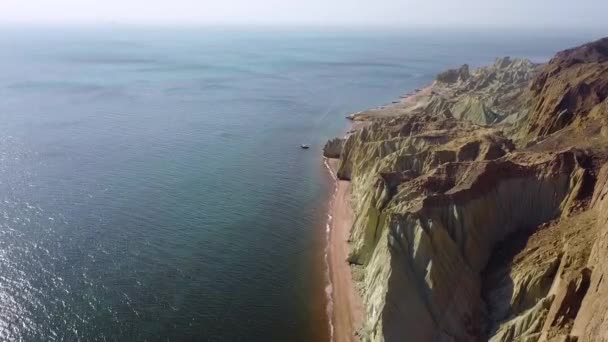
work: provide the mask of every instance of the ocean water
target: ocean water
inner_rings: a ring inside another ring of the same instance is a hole
[[[132,28],[0,28],[0,340],[49,341],[323,341],[328,339],[323,256],[326,206],[333,184],[323,167],[320,150],[326,139],[346,131],[345,114],[390,102],[401,94],[430,82],[438,71],[465,63],[477,66],[504,55],[525,56],[541,62],[558,50],[595,38],[587,35],[547,33],[507,33],[347,31]],[[301,142],[312,145],[308,151],[299,149]]]

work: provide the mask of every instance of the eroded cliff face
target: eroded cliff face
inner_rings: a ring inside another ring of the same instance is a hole
[[[405,105],[398,104],[386,111],[367,112],[358,119],[370,122],[343,139],[328,143],[325,155],[341,158],[337,177],[351,181],[355,220],[351,233],[351,252],[349,256],[366,310],[365,322],[360,334],[365,341],[539,341],[608,340],[608,328],[603,326],[608,317],[608,287],[602,276],[608,271],[608,184],[608,141],[604,133],[608,87],[608,40],[603,40],[560,53],[542,68],[524,60],[499,59],[494,65],[471,72],[467,66],[440,74],[430,90]]]
[[[433,340],[452,340],[464,341],[483,340],[488,327],[484,321],[487,314],[481,290],[481,276],[495,244],[513,232],[529,229],[558,216],[569,201],[569,196],[578,185],[576,174],[585,171],[577,161],[577,151],[564,151],[550,155],[512,152],[513,144],[496,130],[476,126],[452,119],[428,122],[415,133],[402,127],[415,127],[409,118],[399,125],[399,118],[391,121],[401,129],[390,130],[397,136],[379,143],[367,131],[377,131],[377,123],[351,136],[346,142],[340,177],[352,179],[357,216],[353,229],[351,262],[363,266],[361,286],[363,299],[368,309],[368,318],[364,333],[371,340],[397,340],[404,335],[416,341]],[[382,127],[392,127],[388,122]]]
[[[528,84],[538,73],[540,66],[525,59],[512,59],[508,57],[496,59],[494,64],[471,71],[468,65],[464,65],[458,69],[449,70],[438,75],[432,86],[419,91],[415,94],[397,103],[387,106],[377,108],[354,114],[348,117],[354,120],[365,120],[416,114],[421,115],[430,113],[446,118],[454,118],[467,121],[481,125],[485,125],[514,122],[528,113],[527,108],[518,105],[529,98]]]
[[[586,125],[590,121],[605,118],[606,108],[605,100],[608,95],[608,37],[604,39],[575,48],[560,52],[546,65],[542,69],[541,73],[535,78],[530,87],[530,92],[532,99],[529,118],[522,122],[521,134],[528,138],[543,138],[562,129],[571,125],[578,126]]]
[[[433,95],[429,103],[429,107],[425,108],[427,113],[440,109],[441,114],[485,125],[496,124],[505,121],[514,121],[527,113],[519,104],[524,101],[527,94],[527,86],[529,82],[537,73],[539,66],[525,59],[512,59],[508,57],[496,59],[494,64],[474,70],[469,76],[463,76],[468,74],[468,66],[464,66],[459,69],[460,76],[457,81],[453,83],[442,81],[442,74],[438,76]]]
[[[608,165],[604,165],[601,170],[592,200],[592,208],[595,212],[595,222],[593,226],[597,231],[593,236],[593,243],[590,256],[585,266],[592,275],[584,280],[590,281],[587,285],[587,292],[580,303],[580,309],[574,319],[570,319],[571,331],[569,335],[579,337],[579,341],[604,341],[608,339],[608,285],[605,280],[608,275]]]

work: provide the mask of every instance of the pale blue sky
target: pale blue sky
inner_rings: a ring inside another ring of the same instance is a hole
[[[591,28],[596,29],[608,29],[608,0],[0,0],[0,23],[26,22],[43,23],[86,23],[111,22],[123,24],[148,24],[221,25],[225,24],[246,25],[269,25],[380,26],[397,26],[478,27],[482,26],[503,27]]]

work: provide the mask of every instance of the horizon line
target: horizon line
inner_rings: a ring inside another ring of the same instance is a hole
[[[460,30],[464,31],[473,30],[501,30],[514,32],[527,31],[548,31],[559,30],[559,34],[565,31],[584,32],[597,32],[604,31],[608,36],[608,27],[586,26],[553,26],[549,27],[544,25],[535,26],[509,25],[467,25],[426,23],[404,24],[340,23],[237,23],[230,22],[219,23],[206,23],[171,21],[126,21],[116,20],[80,21],[76,20],[64,21],[47,20],[43,21],[14,20],[1,22],[0,28],[68,28],[72,27],[89,28],[172,28],[195,29],[297,29],[334,29],[357,30],[410,30],[414,29],[435,30]]]

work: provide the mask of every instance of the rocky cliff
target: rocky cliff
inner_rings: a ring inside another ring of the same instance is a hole
[[[408,114],[431,114],[443,117],[460,119],[483,125],[497,124],[503,122],[513,122],[527,114],[527,109],[518,104],[525,102],[529,94],[527,85],[538,73],[540,66],[525,59],[512,59],[508,57],[496,59],[494,64],[470,71],[468,65],[464,65],[458,69],[449,70],[439,74],[436,80],[431,86],[417,92],[414,96],[409,96],[396,103],[354,114],[348,117],[354,120],[373,120],[377,118],[401,116]]]
[[[490,66],[471,71],[467,66],[441,73],[431,87],[399,103],[353,115],[353,119],[367,122],[344,138],[328,142],[325,156],[340,158],[338,178],[350,180],[355,216],[350,238],[351,252],[349,257],[366,310],[365,323],[360,332],[364,341],[579,341],[608,340],[608,286],[603,278],[608,269],[608,141],[605,122],[608,113],[608,38],[559,53],[547,65],[537,65],[525,60],[502,58]]]

